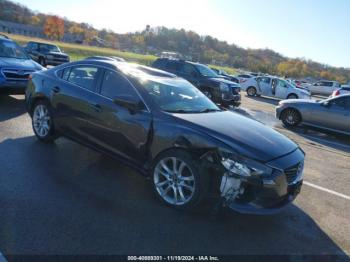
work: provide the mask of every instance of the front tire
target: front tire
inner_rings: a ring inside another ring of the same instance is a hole
[[[251,97],[254,96],[256,96],[257,92],[256,88],[254,87],[248,87],[247,90],[247,95]]]
[[[301,117],[300,113],[296,110],[291,108],[287,109],[286,109],[282,112],[281,119],[284,125],[288,127],[295,127],[299,125],[301,121]]]
[[[188,153],[182,150],[169,150],[156,158],[152,170],[152,178],[153,182],[152,185],[156,195],[160,201],[171,207],[179,209],[192,209],[200,203],[206,195],[209,184],[208,179],[208,174],[201,167],[200,163],[196,160]]]
[[[49,109],[49,104],[44,100],[40,100],[34,105],[32,115],[32,124],[33,130],[36,136],[39,140],[40,141],[46,143],[52,143],[55,139],[55,134],[54,125],[50,108]]]

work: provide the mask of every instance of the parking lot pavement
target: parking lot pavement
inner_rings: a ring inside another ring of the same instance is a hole
[[[0,97],[0,251],[5,255],[12,254],[217,254],[322,254],[343,255],[350,252],[350,201],[336,195],[305,185],[295,203],[279,214],[272,216],[252,216],[226,212],[221,216],[214,219],[210,218],[210,205],[204,205],[194,212],[187,213],[171,209],[160,204],[152,193],[149,182],[134,171],[103,155],[63,138],[58,140],[52,145],[45,145],[38,142],[33,135],[29,119],[24,109],[23,96]],[[305,181],[349,196],[349,156],[350,152],[333,144],[329,145],[312,139],[314,137],[348,145],[343,138],[324,136],[315,132],[306,133],[285,130],[273,117],[273,101],[243,98],[243,106],[238,112],[265,122],[298,142],[307,153]]]

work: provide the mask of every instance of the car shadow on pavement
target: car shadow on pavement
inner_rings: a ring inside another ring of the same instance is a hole
[[[60,139],[51,145],[42,144],[32,136],[16,139],[7,139],[0,143],[0,162],[2,163],[0,181],[0,250],[5,254],[131,254],[135,255],[160,254],[231,254],[290,255],[294,254],[345,255],[341,248],[318,226],[314,219],[297,206],[291,205],[282,212],[273,216],[261,216],[243,215],[226,211],[216,217],[211,217],[211,206],[205,204],[193,212],[187,212],[171,209],[161,204],[152,192],[150,181],[117,161],[65,139]]]
[[[247,98],[252,99],[257,101],[266,103],[277,106],[280,100],[272,98],[265,97],[261,96],[248,96],[246,95]]]
[[[24,96],[14,96],[4,95],[0,94],[0,113],[1,111],[0,118],[0,122],[1,122],[14,118],[23,114],[26,113]]]
[[[291,128],[286,128],[286,129],[299,135],[299,136],[303,137],[308,140],[312,141],[311,143],[315,145],[320,144],[318,145],[325,146],[331,148],[348,153],[350,153],[350,136],[343,135],[335,133],[329,132],[315,128],[314,128],[303,126],[299,127]],[[283,126],[280,128],[284,128]]]

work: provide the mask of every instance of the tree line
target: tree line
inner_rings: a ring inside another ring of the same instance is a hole
[[[119,34],[107,29],[98,30],[88,23],[77,23],[61,17],[34,12],[28,8],[19,4],[6,0],[0,0],[0,20],[4,20],[13,22],[42,27],[45,35],[50,39],[61,40],[65,34],[69,33],[74,36],[77,42],[89,45],[95,45],[97,40],[107,46],[118,49],[148,54],[157,54],[163,51],[172,51],[177,52],[192,60],[203,63],[234,67],[256,72],[266,73],[291,77],[295,78],[314,77],[312,78],[335,80],[344,83],[350,80],[350,70],[345,68],[334,67],[302,58],[298,58],[290,59],[270,49],[244,49],[234,44],[230,44],[225,41],[221,41],[211,36],[202,36],[192,31],[174,29],[170,29],[165,27],[152,27],[147,25],[144,30],[132,33],[123,34]]]

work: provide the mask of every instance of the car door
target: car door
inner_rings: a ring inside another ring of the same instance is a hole
[[[316,94],[320,93],[321,89],[320,87],[322,84],[322,82],[317,82],[313,84],[308,87],[308,88],[311,92],[312,94]]]
[[[144,163],[145,159],[148,154],[149,138],[152,121],[152,117],[151,113],[147,108],[134,86],[119,72],[105,69],[99,87],[96,93],[92,95],[93,104],[98,108],[90,108],[89,113],[89,126],[88,135],[91,142],[98,147],[114,155],[120,156],[138,164]],[[137,102],[140,105],[139,110],[133,111],[115,102],[115,99],[127,99]]]
[[[288,83],[284,80],[280,79],[276,79],[277,83],[275,93],[275,97],[282,99],[288,98],[287,97],[288,93],[288,87],[289,87]]]
[[[272,96],[271,78],[267,77],[257,77],[256,80],[257,80],[258,88],[261,94],[261,95],[268,96]]]
[[[92,99],[92,95],[95,91],[98,78],[101,73],[101,69],[95,66],[89,65],[80,65],[78,66],[68,67],[57,72],[58,77],[62,79],[59,81],[53,82],[51,87],[52,93],[51,103],[54,109],[55,115],[55,124],[60,129],[64,130],[65,134],[80,140],[82,142],[89,142],[87,130],[89,129],[90,114],[91,110],[96,110],[96,106]]]
[[[319,103],[318,106],[314,108],[312,116],[310,119],[311,124],[330,129],[338,130],[344,132],[350,132],[350,127],[349,122],[350,124],[349,106],[350,102],[349,101],[350,97],[337,97],[330,100],[326,103]]]
[[[34,61],[38,61],[39,60],[39,56],[38,49],[39,48],[37,43],[31,43],[30,47],[29,45],[28,48],[28,52],[30,56]]]

